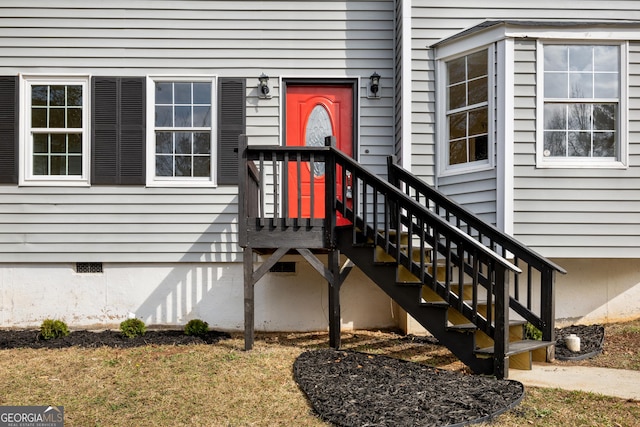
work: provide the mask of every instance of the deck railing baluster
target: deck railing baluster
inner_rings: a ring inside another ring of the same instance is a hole
[[[438,276],[438,255],[439,251],[434,249],[431,259],[430,263],[431,265],[432,285],[431,285],[434,290],[437,288],[438,282],[437,278]],[[436,227],[432,227],[432,248],[438,248],[439,242],[439,231]]]
[[[265,189],[266,185],[265,176],[265,162],[264,153],[261,153],[259,158],[260,168],[260,192],[264,195],[266,190]],[[260,223],[260,227],[264,227],[266,223],[266,204],[261,210]]]
[[[309,161],[310,179],[310,220],[313,220],[315,216],[315,154],[311,152]]]
[[[296,155],[297,185],[297,206],[296,225],[300,225],[302,218],[302,186],[301,163],[301,153],[298,152]],[[310,172],[313,173],[313,171]]]
[[[360,182],[362,182],[362,202],[361,217],[365,226],[369,225],[369,214],[368,216],[369,211],[368,206],[368,198],[367,183],[365,179],[364,179]]]
[[[279,202],[278,183],[278,162],[277,158],[276,153],[272,153],[272,161],[274,194],[274,202],[273,200],[274,206],[273,215],[274,223],[279,217],[279,208],[280,200]]]
[[[418,223],[420,232],[419,233],[419,240],[420,262],[420,279],[423,284],[425,280],[425,275],[428,262],[426,255],[425,229],[425,221],[419,218]]]
[[[529,264],[527,267],[527,301],[526,305],[529,310],[531,310],[532,304],[532,292],[533,284],[532,279],[533,281],[532,274],[532,266]]]
[[[514,297],[518,302],[520,299],[520,275],[515,275],[514,280],[513,278],[514,284]],[[514,257],[514,262],[513,260],[514,265],[519,266],[519,261],[517,257]],[[507,252],[505,251],[503,250],[503,252]]]
[[[489,285],[487,289],[486,314],[487,324],[488,326],[492,325],[494,316],[493,313],[493,309],[494,305],[493,296],[495,292],[495,272],[493,262],[489,261],[487,264],[487,273],[488,281]]]
[[[472,266],[473,271],[472,286],[472,316],[471,320],[475,323],[477,321],[478,311],[478,296],[479,284],[480,264],[478,255],[475,250],[470,252],[472,259]],[[463,295],[460,296],[463,298]]]
[[[373,227],[374,233],[378,233],[379,226],[379,222],[378,218],[379,214],[378,201],[378,193],[374,188],[373,191]]]
[[[464,294],[465,261],[464,248],[463,243],[459,241],[457,242],[458,270],[458,295],[460,296],[458,305],[457,307],[458,311],[462,311],[463,303],[462,305],[463,300],[461,296]]]
[[[450,237],[446,237],[445,245],[446,251],[444,263],[445,273],[445,278],[446,290],[448,296],[451,291],[451,252],[452,250],[451,245],[451,241]]]

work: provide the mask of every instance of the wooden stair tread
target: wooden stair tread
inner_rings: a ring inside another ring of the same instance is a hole
[[[417,287],[421,288],[425,285],[421,282],[417,281],[396,281],[396,285],[398,286],[407,287]]]
[[[428,307],[436,307],[446,309],[447,309],[451,306],[445,301],[423,301],[422,303],[421,301],[421,306]]]
[[[509,356],[522,353],[529,351],[547,347],[556,344],[550,341],[528,340],[523,340],[519,341],[509,342],[509,348],[505,355],[505,356]],[[494,346],[483,348],[475,350],[475,354],[484,355],[490,355],[494,354]]]
[[[458,324],[446,326],[448,330],[463,332],[473,331],[477,330],[477,326],[475,324],[471,323],[464,323],[462,324]]]

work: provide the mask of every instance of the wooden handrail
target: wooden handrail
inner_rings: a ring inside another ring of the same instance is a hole
[[[550,261],[490,224],[484,222],[469,211],[389,160],[388,165],[388,182],[336,148],[331,136],[323,147],[247,146],[246,137],[240,137],[239,196],[240,246],[247,247],[247,229],[257,230],[270,224],[265,230],[293,227],[310,230],[319,223],[324,225],[324,236],[315,240],[328,250],[335,247],[337,212],[353,223],[354,243],[358,243],[356,233],[361,233],[388,252],[396,260],[494,339],[498,367],[508,348],[508,325],[510,307],[542,331],[544,340],[554,341],[554,276],[556,272],[567,273],[563,268]],[[295,189],[288,189],[289,173],[299,174],[304,161],[312,165],[316,162],[324,163],[325,195],[310,194],[311,218],[302,218],[300,200],[296,206],[289,206],[289,191],[301,192],[300,185]],[[524,272],[518,262],[527,263],[527,306],[523,304],[519,295],[510,296],[510,278],[514,278],[517,290],[518,277]],[[435,272],[439,260],[446,262],[448,271],[450,266],[458,266],[457,294],[451,288],[452,279],[449,272],[444,280],[439,280]],[[539,292],[541,307],[539,315],[533,312],[531,306],[533,287],[531,282],[534,269],[541,279]],[[479,314],[477,307],[479,285],[496,298],[494,303],[490,301],[486,316]],[[473,300],[467,303],[461,293],[465,274],[473,283]],[[402,248],[391,231],[405,229],[409,233],[408,248]],[[323,218],[314,218],[314,202],[324,196],[325,210]],[[429,247],[433,255],[429,261],[421,253],[419,262],[410,257],[414,245],[422,252]],[[350,178],[352,197],[350,204],[346,201],[348,173]],[[269,244],[269,239],[264,236],[259,242]],[[294,163],[290,173],[287,165]],[[496,315],[491,313],[492,303]],[[289,218],[292,212],[297,218]]]
[[[471,212],[396,164],[391,156],[388,159],[388,168],[389,180],[400,189],[403,187],[408,197],[424,198],[423,203],[451,221],[455,219],[456,223],[464,223],[469,229],[473,229],[479,238],[486,237],[491,243],[492,247],[500,247],[503,254],[508,254],[514,257],[515,262],[522,261],[528,265],[526,306],[520,302],[518,276],[514,284],[515,295],[510,298],[510,307],[543,332],[543,340],[551,341],[555,340],[554,331],[554,319],[555,315],[554,294],[555,273],[567,274],[565,269],[544,257],[494,226],[483,221]],[[532,270],[538,271],[540,276],[540,315],[534,315],[531,308],[533,282],[531,282]]]
[[[404,206],[406,206],[414,212],[418,212],[449,232],[472,245],[474,248],[483,253],[488,257],[494,259],[508,269],[514,272],[519,273],[523,272],[519,268],[502,256],[474,239],[462,230],[445,221],[440,217],[432,212],[424,206],[410,198],[404,193],[388,182],[364,168],[352,158],[337,150],[332,154],[336,156],[337,164],[352,169],[357,169],[357,176],[363,176],[369,184],[375,183],[376,190],[383,189],[385,193],[391,196]]]
[[[492,225],[483,221],[470,211],[428,185],[426,183],[402,168],[393,162],[392,157],[389,157],[388,163],[390,176],[397,177],[399,181],[405,183],[430,199],[437,205],[442,206],[448,211],[455,213],[456,217],[461,218],[464,222],[481,231],[481,234],[488,237],[507,249],[509,252],[522,254],[521,258],[529,264],[534,263],[538,269],[549,268],[562,274],[566,274],[566,270],[548,259],[540,255],[511,236],[501,231]],[[389,181],[393,181],[392,177]]]

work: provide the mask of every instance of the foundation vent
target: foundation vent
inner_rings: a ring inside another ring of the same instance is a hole
[[[103,267],[102,263],[98,262],[80,262],[76,264],[76,272],[81,274],[94,273],[103,273]]]
[[[295,273],[296,271],[296,263],[294,262],[277,262],[269,271],[273,273]]]

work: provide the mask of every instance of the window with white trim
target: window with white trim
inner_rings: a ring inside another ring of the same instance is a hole
[[[445,123],[446,143],[444,151],[444,171],[467,170],[488,165],[490,157],[490,118],[491,114],[489,105],[490,95],[490,70],[489,49],[484,49],[457,58],[445,61],[444,70],[446,77]]]
[[[88,77],[57,77],[21,76],[20,95],[22,108],[21,123],[20,152],[21,156],[20,185],[88,185],[89,181],[89,81]]]
[[[215,78],[171,77],[151,77],[148,84],[149,126],[147,150],[147,186],[215,186],[216,145],[215,117]]]
[[[626,115],[623,96],[623,63],[624,51],[621,44],[543,43],[541,56],[543,75],[541,89],[543,102],[542,113],[542,127],[538,150],[538,166],[590,166],[623,166],[626,150],[621,125]]]

